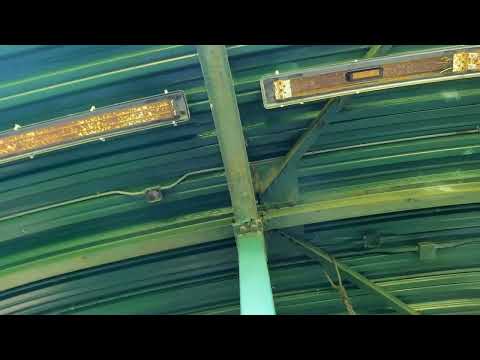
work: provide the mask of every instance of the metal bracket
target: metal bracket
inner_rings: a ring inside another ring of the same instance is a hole
[[[252,167],[254,179],[255,187],[259,195],[259,199],[266,209],[271,208],[294,205],[297,202],[299,193],[298,184],[298,176],[296,164],[288,164],[284,170],[282,176],[278,177],[276,181],[261,194],[258,190],[261,186],[261,182],[272,168],[278,166],[284,159],[277,159],[267,165],[259,165]]]
[[[255,171],[255,184],[256,192],[260,194],[260,198],[268,208],[287,204],[294,205],[298,198],[298,181],[297,170],[298,164],[305,153],[315,142],[327,122],[329,115],[335,113],[334,109],[338,106],[335,98],[326,103],[320,111],[316,119],[312,121],[308,128],[299,138],[286,155],[265,166],[260,165]]]

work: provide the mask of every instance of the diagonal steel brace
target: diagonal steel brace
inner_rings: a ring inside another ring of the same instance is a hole
[[[256,189],[260,196],[264,202],[279,202],[278,198],[295,198],[295,190],[288,190],[288,185],[293,183],[296,186],[294,179],[285,179],[285,177],[292,178],[296,178],[296,169],[298,163],[305,153],[315,142],[329,118],[329,114],[339,112],[348,103],[350,96],[335,98],[328,100],[317,117],[310,125],[289,151],[280,161],[276,162],[265,172],[256,171]],[[373,45],[364,57],[369,58],[381,55],[390,49],[392,45]],[[280,188],[276,191],[275,187]]]
[[[326,266],[327,268],[332,266],[336,262],[338,269],[348,277],[356,285],[380,296],[388,303],[398,311],[405,314],[414,315],[420,315],[420,313],[413,309],[408,305],[381,287],[365,277],[345,264],[337,260],[333,260],[329,254],[308,242],[294,237],[288,234],[279,231],[280,235],[289,240],[298,246],[308,254]]]

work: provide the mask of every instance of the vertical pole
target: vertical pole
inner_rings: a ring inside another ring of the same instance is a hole
[[[241,314],[275,314],[273,299],[267,262],[264,237],[260,219],[258,215],[256,201],[242,126],[226,49],[224,45],[200,45],[197,49],[215,125],[217,137],[225,170],[235,219],[234,229],[239,259],[240,293]]]
[[[264,235],[262,231],[241,234],[237,236],[237,248],[239,259],[241,314],[260,315],[275,315],[275,311],[268,269]]]
[[[197,48],[207,90],[216,130],[217,137],[225,170],[235,217],[238,222],[246,222],[258,217],[256,202],[242,127],[232,78],[225,47],[221,45],[204,45]]]

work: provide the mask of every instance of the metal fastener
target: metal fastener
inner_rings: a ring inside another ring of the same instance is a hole
[[[163,196],[160,190],[161,189],[150,189],[145,192],[145,195],[148,202],[156,202],[162,200]]]

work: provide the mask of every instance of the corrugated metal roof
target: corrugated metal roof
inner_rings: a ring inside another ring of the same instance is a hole
[[[159,184],[171,184],[188,172],[223,167],[195,46],[9,46],[0,48],[0,68],[4,75],[0,84],[0,131],[90,109],[173,90],[185,90],[190,107],[191,122],[177,127],[155,129],[137,134],[82,146],[0,166],[0,313],[239,313],[237,257],[231,227],[231,211],[227,185],[222,169],[190,177],[165,193],[165,200],[151,205],[141,198],[112,196],[30,213],[23,212],[110,190],[136,190]],[[291,225],[305,224],[305,238],[317,244],[423,313],[479,313],[478,233],[480,213],[475,194],[478,178],[478,114],[480,110],[480,79],[468,79],[356,95],[332,120],[299,164],[300,204],[317,204],[319,216],[291,220]],[[284,155],[321,109],[323,102],[272,110],[262,108],[259,79],[266,74],[362,58],[370,45],[308,46],[261,46],[230,46],[228,50],[250,161],[263,161]],[[269,263],[277,313],[346,313],[337,292],[330,287],[321,266],[273,234],[269,239]],[[373,203],[371,210],[359,209],[338,215],[330,204],[350,203],[369,194],[382,201],[382,196],[409,189],[444,186],[445,192],[459,184],[472,187],[440,203],[411,196],[394,206]],[[358,313],[393,313],[379,297],[348,284],[348,293]],[[417,247],[419,240],[440,243],[435,261],[421,261]],[[363,235],[373,232],[381,237],[382,247],[365,250]],[[433,46],[396,46],[389,51],[394,54]]]

